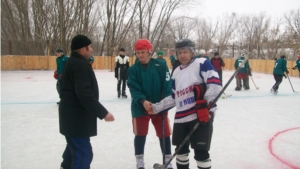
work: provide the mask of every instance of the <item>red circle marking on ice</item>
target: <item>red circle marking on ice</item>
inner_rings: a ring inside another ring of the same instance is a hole
[[[300,127],[295,127],[297,128],[293,128],[287,129],[283,131],[281,131],[275,134],[269,141],[269,145],[268,147],[271,154],[277,159],[283,163],[287,165],[293,169],[300,169],[300,167],[294,166],[286,161],[282,159],[273,152],[273,148],[272,146],[273,142],[276,138],[278,136],[281,134],[288,132],[288,131],[300,129]]]

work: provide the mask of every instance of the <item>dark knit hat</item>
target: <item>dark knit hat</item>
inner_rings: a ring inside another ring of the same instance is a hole
[[[215,56],[219,55],[219,53],[217,52],[215,52],[214,55]]]
[[[56,51],[56,53],[63,53],[65,51],[61,48],[57,48]]]
[[[125,51],[125,49],[124,48],[120,48],[119,52],[120,51],[126,52]]]
[[[73,38],[71,42],[71,49],[72,51],[78,49],[83,48],[81,47],[85,47],[91,44],[93,42],[86,36],[82,35],[78,35],[74,37]]]

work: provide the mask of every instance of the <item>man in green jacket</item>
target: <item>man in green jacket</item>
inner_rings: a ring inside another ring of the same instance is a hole
[[[149,115],[148,112],[151,107],[151,103],[155,103],[160,101],[164,98],[172,94],[171,82],[172,83],[169,71],[166,65],[165,61],[160,60],[151,58],[152,45],[150,41],[146,39],[139,39],[136,43],[134,47],[135,53],[139,61],[137,62],[128,69],[128,82],[127,82],[130,92],[132,98],[131,107],[133,130],[135,137],[134,141],[135,153],[137,164],[137,169],[144,169],[144,150],[146,139],[148,132],[149,121],[151,120],[156,130],[156,134],[159,138],[161,148],[166,162],[171,158],[171,147],[170,136],[171,131],[169,123],[168,115],[167,111],[159,115]],[[172,168],[171,163],[167,168]],[[165,152],[163,149],[165,143]],[[164,121],[164,127],[162,124]],[[163,144],[163,139],[165,141]]]
[[[62,74],[65,64],[68,59],[68,58],[64,53],[63,49],[59,48],[56,51],[57,58],[56,59],[57,68],[55,72],[54,71],[54,76],[56,80],[57,78],[56,88],[59,95],[60,95],[60,86],[61,82]],[[58,105],[61,102],[57,102]]]
[[[246,90],[248,90],[250,89],[249,84],[249,76],[252,76],[250,66],[248,60],[247,60],[243,67],[240,68],[236,76],[236,85],[237,85],[235,89],[236,91],[240,91],[243,84],[243,88]],[[239,58],[236,60],[234,66],[236,70],[242,62],[245,59],[245,55],[246,54],[242,53],[240,58]],[[243,83],[242,85],[242,81],[243,79]]]
[[[290,72],[287,69],[287,62],[285,58],[286,58],[285,55],[283,55],[279,58],[281,59],[277,59],[274,66],[273,73],[274,78],[276,82],[275,83],[272,88],[270,92],[274,94],[277,94],[278,93],[278,89],[281,82],[282,82],[283,76],[285,76],[284,72],[286,72],[287,75]]]

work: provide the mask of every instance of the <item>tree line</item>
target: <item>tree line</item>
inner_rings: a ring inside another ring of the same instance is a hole
[[[12,54],[19,55],[47,55],[49,51],[52,56],[55,52],[56,48],[60,47],[64,49],[65,53],[69,53],[70,43],[72,37],[78,34],[84,34],[91,38],[93,42],[94,55],[99,56],[108,56],[115,55],[119,48],[125,47],[127,55],[134,55],[133,46],[135,41],[139,38],[148,38],[153,44],[153,51],[163,50],[166,54],[168,50],[173,48],[177,40],[184,38],[189,38],[195,41],[196,45],[196,53],[200,48],[212,53],[218,51],[222,57],[229,57],[238,56],[242,51],[247,53],[250,58],[261,59],[272,59],[282,54],[286,55],[288,59],[295,59],[300,53],[300,8],[286,12],[282,17],[275,20],[265,14],[265,13],[240,15],[236,13],[226,13],[216,19],[200,17],[201,15],[194,17],[189,17],[177,11],[187,10],[194,5],[201,5],[195,0],[104,0],[1,0],[1,47],[2,55]]]

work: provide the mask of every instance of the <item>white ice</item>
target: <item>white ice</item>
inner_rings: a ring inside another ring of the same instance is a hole
[[[277,95],[270,94],[270,89],[275,82],[272,75],[253,72],[253,80],[260,89],[256,90],[250,78],[250,91],[235,91],[235,78],[224,93],[233,95],[232,97],[218,100],[218,109],[214,124],[213,138],[210,152],[212,161],[212,168],[219,169],[300,169],[300,93],[293,93],[289,80],[284,78]],[[2,71],[1,88],[1,125],[2,129],[1,134],[2,138],[1,143],[2,169],[58,169],[62,160],[62,154],[66,145],[64,136],[59,133],[58,116],[58,107],[56,103],[59,99],[55,87],[56,81],[53,77],[53,71]],[[113,72],[96,70],[96,74],[100,91],[100,102],[114,115],[116,120],[108,123],[98,119],[98,136],[91,138],[94,156],[91,166],[92,169],[135,169],[135,162],[133,141],[134,137],[132,129],[130,105],[131,99],[117,99],[116,82]],[[162,163],[162,157],[159,146],[159,142],[151,122],[146,143],[145,152],[146,169],[151,169],[154,163]],[[296,77],[290,77],[293,86],[296,91],[300,91],[300,79]],[[223,71],[223,84],[227,82],[233,71]],[[190,169],[197,169],[192,150],[190,155]],[[173,125],[174,107],[169,114],[170,120]],[[176,169],[175,159],[172,163]],[[173,152],[175,147],[171,147]]]

